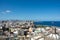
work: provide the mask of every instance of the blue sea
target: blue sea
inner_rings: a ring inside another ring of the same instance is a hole
[[[60,27],[60,21],[35,21],[34,24],[37,25],[43,25],[54,26]]]

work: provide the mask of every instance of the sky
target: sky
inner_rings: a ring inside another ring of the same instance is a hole
[[[33,20],[46,21],[60,21],[60,0],[0,0],[0,20],[17,20],[15,19],[20,20]]]

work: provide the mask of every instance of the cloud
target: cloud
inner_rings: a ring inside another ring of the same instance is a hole
[[[9,10],[4,11],[7,13],[8,13],[12,12]]]
[[[2,11],[0,12],[4,14],[11,13],[11,10],[4,10],[6,11]]]

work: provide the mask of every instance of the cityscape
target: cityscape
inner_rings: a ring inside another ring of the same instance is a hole
[[[0,0],[0,40],[60,40],[60,0]]]
[[[10,20],[12,21],[8,20],[9,21],[5,20],[7,21],[0,21],[0,40],[60,40],[60,28],[59,27],[51,26],[52,27],[48,26],[40,25],[36,25],[35,26],[34,21],[24,21],[20,20],[22,21],[18,20]]]

